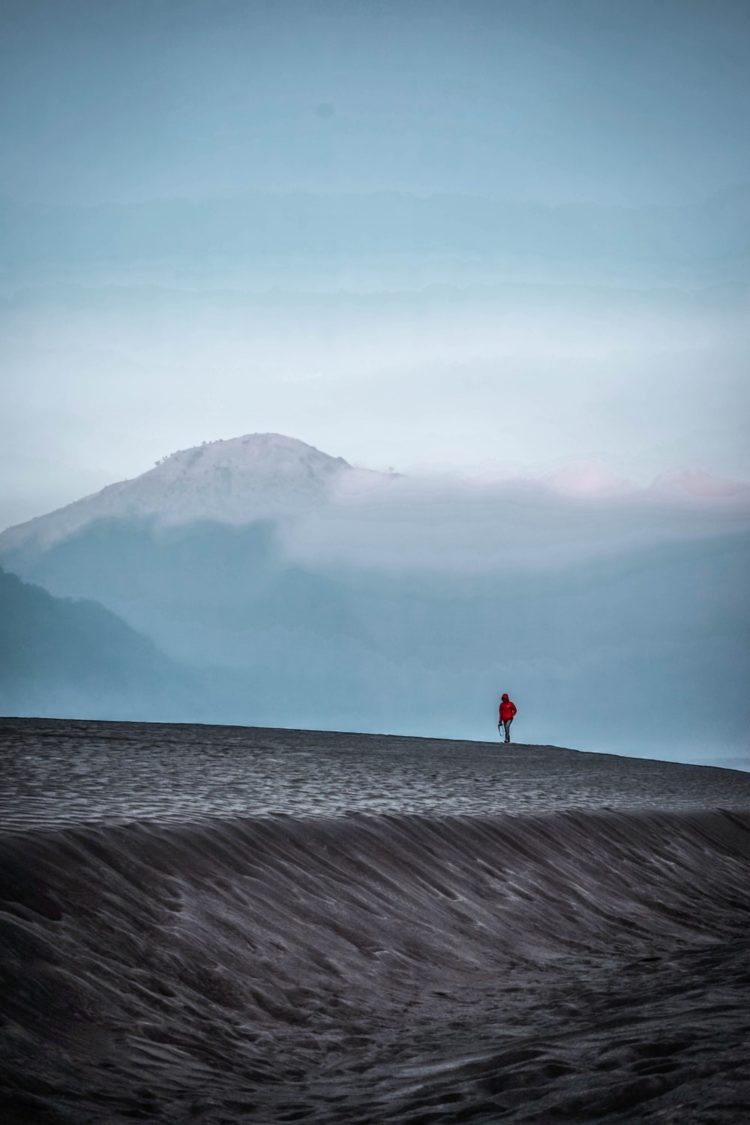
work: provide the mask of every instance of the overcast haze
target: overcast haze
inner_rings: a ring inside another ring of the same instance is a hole
[[[0,463],[5,481],[0,524],[15,523],[145,469],[165,453],[220,437],[263,431],[291,434],[356,464],[382,469],[543,474],[572,462],[596,462],[605,472],[642,482],[684,466],[727,478],[749,479],[747,356],[749,13],[745,3],[635,2],[405,3],[6,3],[0,72],[4,263],[0,272],[4,381]]]

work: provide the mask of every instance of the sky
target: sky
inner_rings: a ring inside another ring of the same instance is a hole
[[[747,284],[750,254],[749,7],[740,1],[600,0],[269,2],[162,0],[4,3],[0,56],[0,344],[3,376],[0,418],[1,525],[19,522],[148,468],[162,455],[209,440],[265,431],[290,434],[361,466],[407,472],[515,472],[532,476],[584,462],[641,483],[686,466],[731,479],[750,480]]]

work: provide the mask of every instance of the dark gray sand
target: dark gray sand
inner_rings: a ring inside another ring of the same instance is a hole
[[[9,719],[0,721],[0,981],[2,992],[0,1119],[4,1122],[408,1122],[585,1121],[744,1122],[750,1119],[750,774],[553,748],[294,731]]]

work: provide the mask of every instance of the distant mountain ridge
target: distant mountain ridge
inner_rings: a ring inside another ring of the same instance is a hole
[[[189,671],[167,657],[150,640],[96,601],[55,597],[38,586],[26,583],[0,569],[0,713],[7,715],[114,717],[129,719],[149,715],[154,719],[183,713],[195,695],[195,679]]]

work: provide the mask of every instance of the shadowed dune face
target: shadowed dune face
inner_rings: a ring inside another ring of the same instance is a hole
[[[102,1112],[150,1120],[308,1120],[317,1122],[542,1120],[665,1115],[707,1110],[705,1084],[712,1082],[717,1119],[750,1090],[740,1038],[747,1027],[748,975],[743,955],[750,904],[746,876],[750,850],[750,818],[736,814],[566,813],[528,819],[397,816],[307,820],[251,818],[183,826],[90,827],[0,838],[3,876],[3,970],[8,984],[3,1055],[11,1112],[54,1109],[58,1120],[86,1121]]]
[[[53,1122],[123,1121],[424,1122],[704,1120],[733,1122],[750,1095],[745,1055],[750,995],[746,938],[750,907],[750,778],[736,772],[574,753],[549,747],[510,747],[311,732],[11,720],[3,724],[4,791],[0,799],[0,965],[6,987],[0,1049],[6,1120]]]

